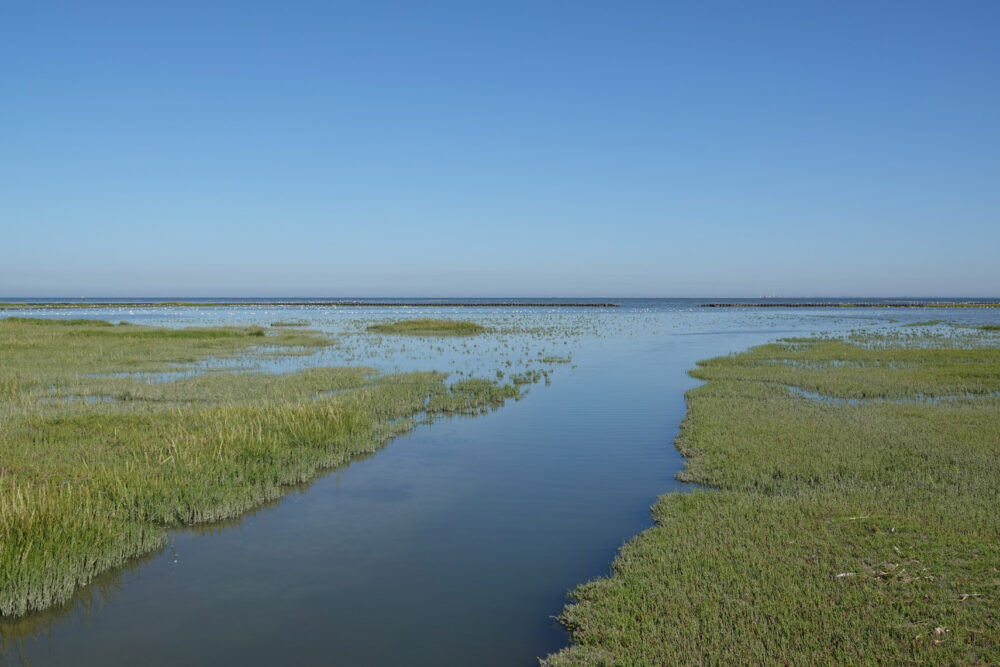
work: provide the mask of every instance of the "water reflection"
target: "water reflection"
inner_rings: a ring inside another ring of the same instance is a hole
[[[92,618],[121,594],[127,580],[138,575],[145,566],[160,556],[163,550],[132,559],[122,568],[104,573],[94,578],[89,585],[79,590],[71,600],[43,611],[14,619],[0,618],[0,654],[5,658],[15,658],[27,663],[30,652],[28,648],[35,649],[34,644],[45,640],[52,641],[57,637],[60,626],[70,624],[88,626]]]

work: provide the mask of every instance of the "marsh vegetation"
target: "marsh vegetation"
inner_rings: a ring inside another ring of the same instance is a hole
[[[402,320],[385,323],[379,323],[368,326],[367,331],[374,333],[428,336],[471,336],[484,333],[488,330],[481,325],[474,322],[443,319],[423,318],[422,319]]]
[[[302,354],[334,344],[327,336],[293,329],[249,327],[168,329],[86,320],[60,321],[10,317],[0,321],[0,577],[0,616],[17,616],[61,602],[100,573],[163,545],[165,528],[233,517],[311,478],[321,469],[338,466],[437,415],[481,413],[520,395],[517,382],[507,384],[471,377],[449,383],[441,372],[380,373],[365,367],[322,367],[281,374],[232,369],[197,370],[197,364],[209,359]]]
[[[685,411],[681,395],[694,384],[684,373],[695,361],[789,335],[778,351],[703,369],[774,392],[768,406],[795,399],[815,408],[950,408],[998,400],[980,351],[997,346],[995,310],[968,308],[950,311],[705,309],[686,302],[639,302],[617,310],[425,308],[418,314],[441,320],[473,320],[487,330],[476,336],[395,335],[367,329],[417,317],[411,307],[373,309],[262,304],[239,308],[114,304],[86,311],[13,309],[0,314],[25,317],[0,324],[0,433],[17,471],[0,473],[2,498],[24,493],[33,507],[54,515],[79,505],[38,500],[41,489],[77,494],[93,528],[57,520],[22,544],[80,572],[109,567],[65,603],[36,614],[0,617],[0,662],[103,664],[102,646],[133,663],[151,654],[180,665],[216,649],[245,662],[271,657],[272,635],[295,637],[296,651],[322,661],[331,636],[301,633],[304,617],[331,628],[341,653],[388,664],[474,664],[487,654],[506,664],[522,664],[566,646],[566,636],[547,622],[564,590],[605,571],[616,546],[651,525],[647,508],[657,493],[684,487],[670,479],[684,464],[670,442]],[[704,573],[685,560],[677,571],[689,588],[653,590],[644,569],[631,571],[650,599],[645,607],[622,594],[619,618],[581,611],[580,643],[555,660],[653,662],[673,654],[615,647],[619,632],[640,644],[669,634],[656,626],[657,602],[672,596],[682,604],[678,639],[692,646],[691,609],[708,637],[704,662],[744,639],[762,656],[772,645],[787,648],[788,620],[763,603],[761,615],[782,643],[746,628],[717,633],[719,603],[737,621],[720,596],[762,598],[767,592],[738,561],[748,505],[736,505],[713,524],[708,511],[691,513],[691,546],[709,559],[713,535],[737,526],[717,542],[733,553],[714,555],[720,579],[699,583]],[[380,442],[439,415],[477,413],[528,391],[542,395],[487,419],[452,419],[417,429],[405,442],[372,455]],[[42,564],[23,569],[8,562],[0,577],[34,577],[38,590],[70,590]],[[797,614],[816,616],[812,582],[795,598],[788,582],[785,603]],[[767,472],[787,475],[779,495],[791,504],[802,481],[780,460]],[[208,617],[241,627],[243,642],[234,648],[223,627],[204,623]],[[405,653],[367,638],[388,626]],[[793,567],[769,564],[756,577],[801,573]],[[896,372],[905,374],[914,391],[896,391]],[[323,405],[344,418],[353,429],[317,412]],[[761,531],[783,540],[790,531],[782,524]],[[338,472],[312,477],[326,459]],[[907,326],[941,316],[943,326]],[[664,503],[705,502],[694,495]],[[861,633],[866,627],[855,618],[846,626]],[[83,316],[109,320],[56,323]],[[967,357],[935,357],[939,348]],[[177,636],[199,636],[198,642],[176,642]],[[223,442],[220,459],[208,442]],[[825,332],[820,355],[814,334]],[[816,631],[813,648],[829,638]],[[328,444],[311,446],[315,433]]]
[[[1000,660],[1000,511],[1000,350],[990,338],[964,347],[948,337],[856,334],[851,340],[801,338],[760,346],[747,352],[701,362],[692,374],[706,383],[688,392],[688,412],[676,445],[689,459],[681,477],[710,489],[662,496],[653,511],[657,524],[624,546],[615,562],[612,576],[580,586],[560,618],[573,634],[574,646],[548,658],[548,664],[847,664],[870,663],[983,664]],[[956,397],[944,402],[908,401],[912,396]],[[821,397],[885,400],[828,401]]]

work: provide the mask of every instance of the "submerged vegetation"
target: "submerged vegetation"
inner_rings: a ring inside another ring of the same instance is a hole
[[[250,327],[167,329],[85,320],[59,321],[8,317],[0,320],[0,616],[13,617],[60,603],[100,573],[164,545],[165,528],[235,516],[285,492],[288,486],[309,480],[321,469],[340,465],[382,446],[387,440],[438,414],[478,414],[519,396],[518,385],[469,378],[449,384],[442,372],[380,374],[370,368],[324,367],[283,374],[213,369],[189,372],[205,360],[295,354],[332,345],[332,340],[310,331]]]
[[[916,340],[869,335],[852,340],[792,339],[700,363],[692,374],[707,383],[688,392],[688,413],[676,444],[689,459],[683,478],[712,489],[663,496],[653,508],[657,524],[623,547],[613,566],[613,576],[580,586],[560,618],[573,634],[574,646],[548,658],[546,664],[842,664],[875,663],[982,664],[1000,661],[1000,381],[1000,350],[990,338],[972,350],[931,335]],[[942,399],[915,402],[914,396]]]
[[[431,336],[469,336],[483,334],[488,330],[481,325],[473,322],[425,318],[424,319],[402,320],[389,323],[379,323],[368,326],[367,331],[374,333]]]

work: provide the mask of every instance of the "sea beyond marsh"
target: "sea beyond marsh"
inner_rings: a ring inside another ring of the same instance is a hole
[[[154,414],[171,402],[213,401],[228,386],[227,410],[251,387],[268,395],[294,395],[310,406],[350,389],[378,390],[381,383],[419,373],[421,396],[439,396],[439,411],[408,401],[378,429],[375,446],[347,450],[344,458],[214,521],[163,523],[162,542],[100,574],[60,602],[41,611],[0,619],[3,659],[14,664],[167,664],[331,661],[351,665],[530,664],[566,649],[575,639],[557,617],[579,633],[580,648],[553,658],[554,664],[614,663],[615,649],[593,640],[601,599],[566,615],[567,591],[608,574],[619,547],[655,524],[650,508],[662,494],[686,494],[696,487],[677,480],[687,463],[674,443],[687,412],[685,393],[706,381],[732,382],[727,365],[697,365],[779,340],[864,338],[912,346],[997,347],[1000,309],[967,307],[969,299],[901,309],[870,303],[843,309],[798,307],[704,308],[709,300],[628,299],[554,300],[446,300],[448,305],[399,301],[352,305],[257,299],[153,304],[130,299],[126,305],[92,299],[85,312],[33,303],[0,311],[0,328],[23,327],[21,342],[52,336],[43,321],[99,320],[153,346],[157,331],[214,328],[237,333],[202,339],[187,359],[136,360],[123,351],[107,374],[49,369],[58,382],[34,389],[30,404],[4,405],[4,428],[31,411],[34,419],[95,418],[138,409]],[[738,486],[722,466],[696,468],[686,478],[707,486]],[[913,636],[958,642],[957,628],[924,627],[917,617]],[[909,521],[902,562],[919,558],[914,533],[926,508]],[[996,590],[976,589],[960,605],[996,605]],[[996,651],[970,627],[960,631],[988,659]],[[980,384],[954,384],[955,391],[995,390],[989,364]],[[429,325],[398,326],[425,320],[465,323],[452,334]],[[775,364],[759,355],[746,364],[758,378]],[[62,327],[99,333],[76,337],[108,341],[99,324]],[[837,395],[840,380],[829,378],[816,388]],[[906,391],[929,391],[912,377]],[[618,652],[638,664],[652,657]]]

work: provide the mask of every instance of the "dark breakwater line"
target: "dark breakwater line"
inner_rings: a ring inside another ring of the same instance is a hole
[[[968,302],[843,302],[837,303],[825,302],[779,302],[761,303],[757,302],[745,303],[711,303],[699,304],[704,308],[996,308],[1000,307],[1000,303],[972,301]]]

